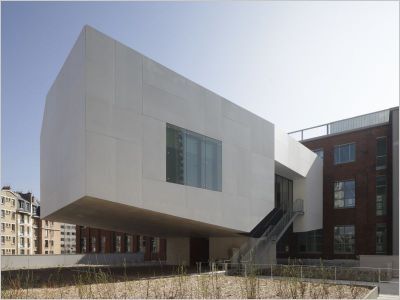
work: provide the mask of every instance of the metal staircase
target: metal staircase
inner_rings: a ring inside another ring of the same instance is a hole
[[[242,247],[233,255],[231,259],[232,263],[266,263],[265,260],[268,260],[269,252],[271,246],[276,244],[286,231],[293,222],[297,216],[304,214],[303,203],[303,199],[296,199],[293,203],[293,209],[288,211],[284,212],[282,216],[276,224],[272,225],[266,227],[264,233],[260,237],[256,238],[250,238],[248,242],[242,245]]]

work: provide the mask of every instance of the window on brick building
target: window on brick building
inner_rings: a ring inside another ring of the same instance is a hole
[[[334,147],[334,164],[339,164],[351,162],[355,161],[355,143],[352,143],[348,144],[338,145]]]
[[[139,241],[139,248],[140,252],[145,253],[146,251],[146,240],[144,236],[140,236]]]
[[[346,181],[338,181],[334,183],[334,208],[350,208],[355,207],[355,181],[353,180],[350,180]]]
[[[86,237],[82,237],[84,238],[81,238],[81,253],[86,253]]]
[[[96,251],[96,238],[97,237],[93,236],[91,238],[91,252],[95,253]]]
[[[382,223],[384,224],[377,224],[376,227],[376,254],[386,254],[387,250],[387,229],[386,224]]]
[[[354,253],[355,249],[355,229],[354,225],[342,225],[338,226],[334,226],[334,253],[337,254],[350,254]]]
[[[376,177],[376,215],[379,216],[386,215],[386,209],[387,189],[387,184],[386,177],[385,175],[381,175]]]
[[[105,253],[106,245],[106,236],[101,236],[101,253]]]
[[[377,170],[386,168],[387,160],[387,138],[385,137],[378,137],[376,141],[376,168]]]
[[[152,253],[159,253],[159,246],[160,244],[159,239],[158,237],[154,237],[153,239],[152,237]]]
[[[115,239],[115,251],[118,253],[122,252],[121,251],[121,236],[119,235],[117,235]]]
[[[132,236],[130,235],[126,235],[126,252],[132,252]]]

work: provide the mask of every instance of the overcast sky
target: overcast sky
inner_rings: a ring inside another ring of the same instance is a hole
[[[39,138],[46,94],[83,26],[88,24],[239,105],[272,122],[286,132],[395,106],[399,104],[399,2],[346,1],[274,2],[166,3],[95,3],[76,2],[66,3],[2,3],[2,94],[1,126],[2,140],[2,184],[9,184],[16,189],[33,191],[38,197],[40,190]]]

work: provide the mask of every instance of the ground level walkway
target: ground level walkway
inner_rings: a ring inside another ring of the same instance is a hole
[[[377,299],[399,299],[399,280],[398,278],[394,278],[389,282],[381,282],[379,285],[379,298]]]

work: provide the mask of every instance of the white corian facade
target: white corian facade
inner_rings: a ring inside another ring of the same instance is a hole
[[[294,224],[294,231],[306,231],[322,228],[322,161],[312,152],[267,121],[206,89],[88,26],[85,26],[50,90],[47,96],[41,134],[41,192],[43,217],[52,220],[109,229],[175,238],[197,236],[233,238],[240,233],[249,233],[274,207],[274,179],[277,174],[293,180],[293,197],[304,199],[304,215],[297,218]],[[217,191],[166,182],[166,128],[168,123],[220,141],[222,145],[222,191]]]

